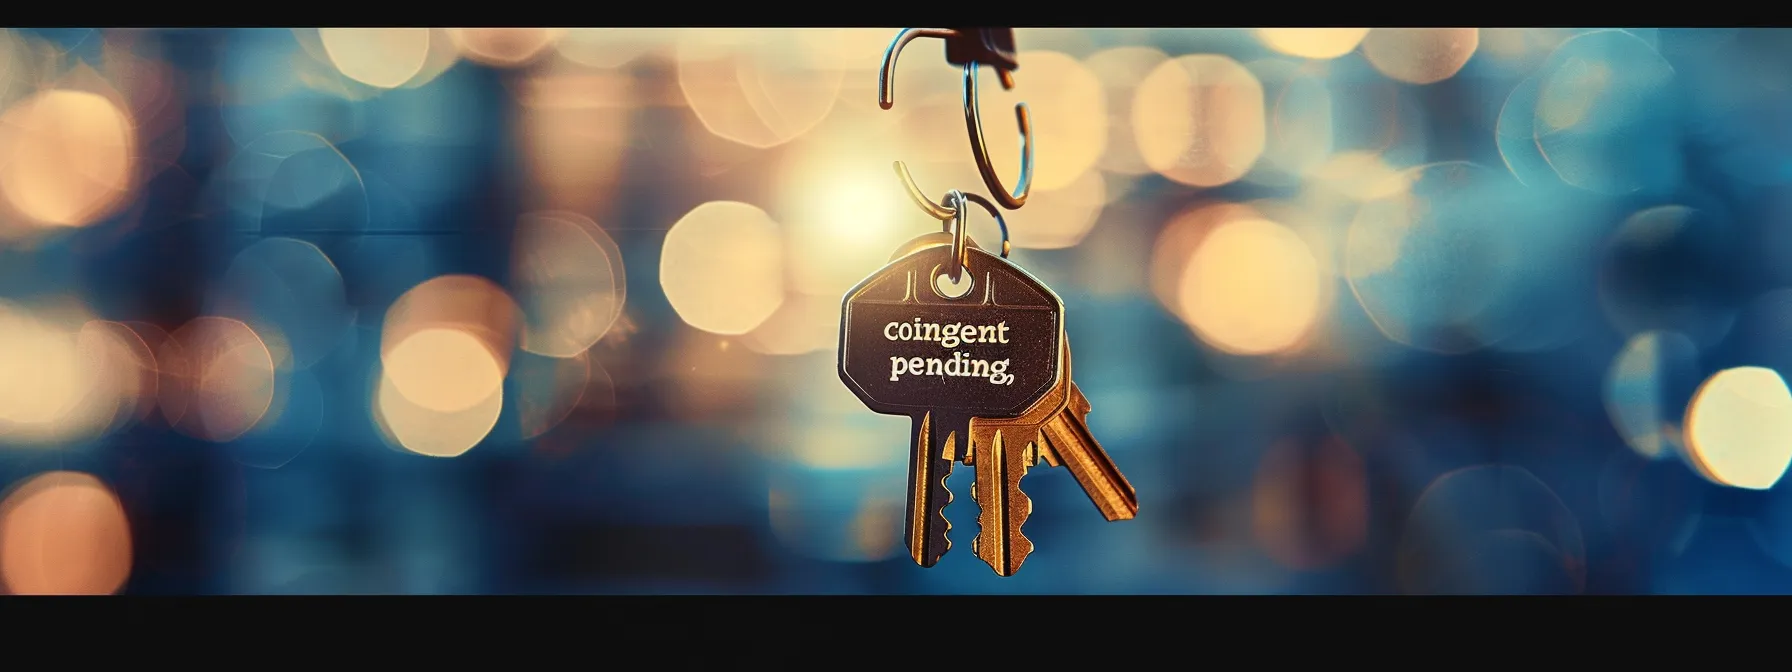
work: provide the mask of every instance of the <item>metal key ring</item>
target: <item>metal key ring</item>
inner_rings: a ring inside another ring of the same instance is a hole
[[[1000,255],[1004,260],[1010,256],[1011,244],[1008,227],[1000,210],[988,199],[976,193],[967,193],[957,190],[951,190],[941,199],[940,206],[951,211],[951,217],[942,223],[942,231],[951,233],[953,237],[953,257],[956,261],[953,267],[950,277],[955,284],[959,281],[968,260],[968,231],[966,211],[967,202],[977,204],[993,217],[999,228],[1001,235]]]

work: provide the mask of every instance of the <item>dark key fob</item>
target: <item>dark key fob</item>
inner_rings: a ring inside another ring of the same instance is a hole
[[[987,28],[962,27],[950,29],[956,34],[946,40],[946,57],[949,63],[962,66],[972,62],[992,66],[1002,71],[1013,71],[1018,69],[1014,32],[1012,28]]]

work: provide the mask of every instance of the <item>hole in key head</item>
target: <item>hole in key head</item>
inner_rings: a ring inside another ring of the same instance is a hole
[[[951,299],[961,298],[969,294],[973,287],[972,274],[967,270],[960,274],[959,282],[953,283],[949,273],[942,269],[936,269],[934,275],[933,286],[936,293],[942,298]]]

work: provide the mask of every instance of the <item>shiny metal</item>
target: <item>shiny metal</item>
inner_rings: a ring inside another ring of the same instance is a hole
[[[956,221],[962,221],[956,216],[960,209],[952,204],[955,202],[952,194],[959,194],[965,199],[980,206],[994,219],[1001,232],[1000,256],[1005,259],[1009,258],[1012,246],[1009,232],[1004,216],[989,200],[979,194],[960,192],[955,190],[943,198],[939,207],[951,213],[942,223],[942,231],[951,234]],[[924,198],[918,190],[909,190],[912,198]]]
[[[964,65],[964,114],[974,159],[985,183],[992,195],[1003,207],[1012,210],[1022,207],[1030,194],[1034,162],[1034,148],[1028,106],[1024,103],[1016,103],[1015,110],[1021,146],[1021,167],[1016,186],[1011,191],[1004,187],[988,154],[978,103],[978,65],[973,63]],[[998,77],[1004,89],[1011,90],[1014,85],[1012,73],[998,69]]]
[[[1041,427],[1064,412],[1071,398],[1071,358],[1067,338],[1060,335],[1061,353],[1057,385],[1023,414],[1009,419],[973,418],[970,429],[971,442],[962,462],[975,468],[976,478],[972,483],[973,497],[979,507],[979,532],[973,547],[975,554],[1001,576],[1012,576],[1033,550],[1033,545],[1023,534],[1022,527],[1032,511],[1032,502],[1020,487],[1022,478],[1037,461],[1037,448]]]
[[[952,236],[951,264],[948,275],[954,284],[961,281],[966,264],[968,227],[966,223],[966,201],[965,194],[957,190],[949,190],[942,202],[953,209],[955,216],[946,224]]]
[[[1107,521],[1129,520],[1136,516],[1139,506],[1136,492],[1087,427],[1086,417],[1093,407],[1073,382],[1070,386],[1070,400],[1066,409],[1042,428],[1043,441],[1039,444],[1039,456],[1050,466],[1065,466]]]
[[[1021,146],[1021,168],[1016,187],[1011,190],[1004,186],[990,159],[980,116],[978,92],[978,62],[964,63],[963,107],[972,154],[985,184],[1002,207],[1012,210],[1022,207],[1029,196],[1034,162],[1034,149],[1028,105],[1019,102],[1015,108]],[[922,36],[948,40],[961,39],[963,32],[951,29],[923,28],[908,28],[900,32],[887,49],[881,65],[879,79],[879,104],[882,109],[891,109],[894,104],[894,74],[902,49],[913,40]],[[924,196],[914,181],[911,173],[900,160],[895,165],[896,172],[913,198],[929,215],[943,221],[954,215]],[[1014,88],[1013,70],[997,67],[997,76],[1005,90]]]
[[[960,258],[945,233],[933,233],[921,238],[938,244],[906,246],[911,250],[853,288],[844,296],[838,367],[842,381],[873,412],[911,417],[910,500],[904,534],[913,558],[922,566],[933,566],[951,545],[943,509],[952,500],[944,482],[969,440],[972,418],[1011,417],[1029,409],[1057,386],[1062,354],[1062,304],[1056,295],[1025,271],[966,241]],[[885,334],[892,325],[917,324],[1003,325],[1004,338],[947,349],[939,341],[893,339]],[[981,375],[939,375],[941,371],[896,374],[895,362],[933,359],[948,360],[963,352],[985,361],[1004,360],[1009,381],[996,384]],[[942,296],[933,281],[961,259],[975,284],[974,290],[958,297]]]

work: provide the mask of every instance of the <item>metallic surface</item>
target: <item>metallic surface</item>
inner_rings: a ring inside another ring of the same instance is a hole
[[[1032,510],[1031,500],[1020,487],[1021,480],[1036,460],[1036,448],[1041,427],[1062,413],[1070,401],[1071,359],[1067,338],[1062,338],[1061,361],[1057,385],[1023,414],[1009,419],[975,418],[971,426],[971,444],[964,461],[975,468],[977,479],[973,485],[973,496],[980,509],[976,554],[1001,576],[1010,576],[1017,570],[1034,548],[1021,529]]]
[[[1039,444],[1039,456],[1051,466],[1065,466],[1108,522],[1135,518],[1139,506],[1135,490],[1092,434],[1086,424],[1086,417],[1092,406],[1078,387],[1072,382],[1068,407],[1042,429],[1044,441]]]
[[[953,245],[937,233],[916,240],[942,241],[933,245],[904,245],[906,252],[847,293],[844,299],[838,364],[842,381],[874,413],[911,416],[910,500],[904,530],[912,557],[923,566],[933,566],[949,547],[949,526],[942,511],[952,498],[944,483],[959,455],[958,444],[967,441],[972,417],[1012,417],[1031,407],[1057,385],[1062,357],[1062,305],[1057,296],[1031,275],[992,254],[967,244],[965,259],[973,287],[958,299],[941,296],[934,281],[953,263]],[[946,349],[937,342],[892,340],[884,333],[889,324],[909,324],[918,321],[925,324],[1004,324],[1015,336],[1006,342],[965,344]],[[990,361],[1003,360],[1012,379],[1000,385],[978,376],[916,375],[893,381],[892,360],[965,354]]]
[[[978,106],[978,61],[964,62],[963,107],[973,158],[985,183],[1002,207],[1013,210],[1022,207],[1029,196],[1034,162],[1034,150],[1028,105],[1017,103],[1015,110],[1021,145],[1021,168],[1016,186],[1011,190],[1004,186],[989,157]],[[898,33],[886,51],[880,68],[879,83],[879,104],[885,110],[894,106],[894,73],[901,51],[912,40],[921,37],[941,38],[949,41],[965,39],[957,29],[909,28]],[[953,216],[953,212],[925,197],[915,198],[918,205],[936,219],[945,220]],[[897,160],[896,171],[910,193],[918,196],[922,193],[904,164]],[[1014,86],[1012,69],[997,66],[997,76],[1004,89],[1012,90]]]

